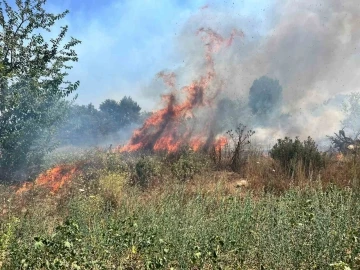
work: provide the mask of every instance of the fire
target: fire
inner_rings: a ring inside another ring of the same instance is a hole
[[[228,144],[228,139],[224,136],[219,137],[214,143],[214,146],[216,151],[219,152]]]
[[[77,167],[70,165],[59,165],[39,175],[33,183],[27,182],[22,185],[15,193],[20,194],[33,188],[34,187],[44,187],[49,188],[52,193],[56,192],[66,183],[70,181],[73,176],[77,171]]]
[[[162,72],[158,73],[158,77],[162,79],[165,85],[170,89],[170,93],[162,96],[164,104],[163,108],[153,113],[145,122],[142,127],[134,132],[128,144],[121,148],[119,152],[130,151],[145,150],[175,152],[183,145],[188,145],[195,151],[208,148],[214,144],[221,143],[215,139],[212,128],[213,103],[221,90],[223,84],[220,80],[215,80],[216,75],[213,55],[222,49],[231,45],[235,36],[243,36],[243,32],[236,30],[232,31],[229,38],[224,38],[219,34],[209,28],[201,28],[196,32],[201,38],[205,45],[205,60],[206,72],[189,85],[179,89],[176,88],[176,74]],[[199,123],[195,113],[202,109],[208,117],[208,123]],[[185,98],[181,99],[180,95],[185,95]]]
[[[204,138],[193,138],[190,142],[190,146],[192,150],[196,151],[200,150],[204,143]]]

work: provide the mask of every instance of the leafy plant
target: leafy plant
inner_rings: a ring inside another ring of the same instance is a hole
[[[11,241],[14,241],[16,227],[20,221],[18,218],[13,217],[12,219],[1,226],[0,231],[0,268],[1,268],[9,261],[9,257],[10,247]]]
[[[290,137],[286,137],[283,139],[278,139],[278,141],[273,147],[270,152],[270,156],[274,159],[279,161],[284,170],[292,177],[296,175],[297,169],[303,169],[308,178],[313,171],[317,171],[325,166],[324,156],[320,153],[314,140],[310,136],[306,141],[301,142],[297,136],[294,141]]]
[[[63,117],[67,109],[67,103],[64,98],[77,89],[79,82],[72,83],[65,80],[68,73],[64,70],[72,68],[67,62],[78,61],[77,55],[73,48],[81,42],[71,37],[70,41],[61,46],[68,30],[67,26],[62,27],[57,37],[46,42],[43,35],[38,32],[44,30],[50,32],[55,23],[66,16],[68,11],[58,14],[52,14],[44,11],[45,0],[24,1],[16,0],[16,11],[7,1],[3,0],[0,4],[0,127],[0,180],[4,181],[25,178],[38,169],[44,154],[53,149],[50,140],[56,125]]]
[[[70,220],[66,220],[63,225],[57,226],[55,234],[49,237],[42,237],[36,236],[34,239],[33,245],[23,248],[23,258],[18,262],[16,262],[17,269],[95,269],[103,268],[101,263],[96,260],[89,249],[90,247],[85,248],[82,244],[82,240],[83,236],[79,229],[79,225]]]
[[[132,184],[137,185],[143,188],[145,188],[149,186],[151,182],[160,172],[159,164],[153,159],[150,157],[146,156],[142,156],[138,161],[136,161],[132,175]]]
[[[200,154],[195,153],[193,150],[183,151],[178,160],[172,163],[171,168],[172,172],[176,179],[180,180],[181,181],[185,181],[193,178],[196,174],[200,173],[203,169],[207,167],[207,161],[203,159],[200,155]]]

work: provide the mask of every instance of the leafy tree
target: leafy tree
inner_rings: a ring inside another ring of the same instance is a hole
[[[119,105],[117,101],[108,99],[106,100],[100,104],[99,108],[103,115],[104,126],[106,127],[106,133],[110,133],[115,132],[120,128],[120,122],[119,118],[121,117],[119,111]]]
[[[76,145],[80,146],[91,145],[97,144],[106,133],[107,132],[106,127],[103,122],[103,117],[102,113],[95,108],[93,104],[85,105],[77,105],[75,104],[70,107],[66,120],[59,130],[57,137],[62,145]]]
[[[145,120],[143,119],[149,115],[144,113],[140,114],[141,107],[130,98],[125,97],[119,102],[108,99],[101,103],[100,110],[96,109],[92,104],[79,106],[75,104],[70,107],[69,112],[64,123],[59,129],[57,137],[61,145],[71,145],[84,146],[95,145],[107,140],[120,140],[120,136],[117,132],[132,123],[138,123]]]
[[[64,70],[73,68],[67,63],[79,60],[73,47],[81,42],[71,37],[70,42],[64,43],[64,39],[68,30],[67,26],[62,27],[57,37],[47,42],[40,32],[44,30],[50,32],[56,21],[64,18],[69,11],[58,14],[52,14],[45,11],[43,7],[47,0],[16,0],[14,7],[4,0],[0,0],[0,156],[0,180],[6,180],[23,178],[34,172],[41,162],[44,153],[51,150],[53,146],[49,144],[51,134],[53,134],[55,124],[63,118],[67,103],[63,99],[77,89],[79,82],[72,83],[65,80],[68,73]]]
[[[126,97],[126,96],[119,101],[121,102],[115,102],[117,101],[108,99],[100,104],[100,109],[104,114],[104,120],[107,124],[110,129],[110,132],[115,132],[128,125],[132,123],[135,123],[139,121],[141,108],[131,97]]]
[[[261,119],[265,118],[270,114],[274,112],[278,109],[281,104],[282,100],[282,88],[278,81],[270,78],[266,76],[262,76],[254,81],[250,89],[249,98],[249,105],[253,113]]]
[[[130,97],[126,97],[122,98],[119,104],[122,126],[125,126],[138,121],[140,116],[141,107]]]

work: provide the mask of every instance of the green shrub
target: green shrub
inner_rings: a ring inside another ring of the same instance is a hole
[[[270,152],[272,158],[279,161],[281,165],[291,177],[296,176],[298,169],[302,169],[308,178],[313,171],[317,171],[324,167],[325,163],[324,156],[320,153],[314,140],[310,137],[302,143],[297,136],[294,141],[288,137],[283,138],[285,139],[278,139],[278,142],[275,144]]]
[[[155,178],[160,174],[161,168],[161,164],[157,162],[154,158],[152,158],[149,156],[142,156],[135,164],[133,169],[132,171],[131,184],[139,186],[143,188],[144,188],[148,187]]]
[[[15,253],[18,256],[16,260],[12,261],[12,265],[8,269],[103,269],[102,264],[95,260],[90,247],[85,248],[82,243],[84,236],[79,229],[78,225],[70,220],[66,220],[64,224],[57,227],[55,233],[50,236],[37,236],[33,238],[33,243],[18,247]]]
[[[191,179],[197,174],[201,172],[203,169],[207,167],[209,163],[207,159],[201,157],[201,154],[195,152],[191,150],[187,150],[189,151],[183,151],[178,160],[173,162],[171,166],[171,169],[174,176],[177,180],[184,181]]]

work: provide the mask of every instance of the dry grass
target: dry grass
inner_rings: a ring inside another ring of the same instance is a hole
[[[190,198],[194,194],[217,194],[221,196],[233,195],[240,196],[249,192],[257,196],[268,193],[279,195],[293,187],[305,188],[311,186],[319,186],[319,182],[325,188],[330,185],[334,185],[343,188],[347,187],[359,189],[358,181],[360,174],[360,163],[351,156],[339,160],[334,156],[327,159],[325,168],[315,175],[310,174],[310,178],[305,177],[305,173],[298,168],[297,178],[292,178],[287,175],[276,161],[258,151],[252,152],[248,157],[241,173],[233,173],[224,165],[228,161],[223,157],[221,168],[209,166],[204,167],[203,171],[196,173],[190,178],[185,181],[179,181],[174,179],[169,163],[162,155],[157,162],[155,157],[152,166],[158,166],[155,170],[161,173],[151,177],[152,181],[146,189],[139,190],[129,184],[133,174],[132,168],[139,156],[129,156],[124,159],[120,153],[109,154],[98,151],[89,156],[85,156],[82,160],[76,160],[79,173],[70,183],[66,185],[55,194],[51,195],[48,189],[40,187],[35,188],[21,194],[15,194],[18,186],[0,185],[0,192],[2,200],[0,204],[0,218],[4,218],[10,213],[23,215],[27,213],[27,209],[46,201],[46,207],[40,211],[46,215],[52,216],[59,212],[66,216],[67,211],[66,206],[68,201],[73,197],[79,195],[89,196],[100,193],[114,205],[118,204],[120,199],[131,194],[139,197],[139,203],[144,202],[144,206],[150,201],[161,200],[163,194],[182,186]],[[244,179],[248,184],[247,186],[237,187],[237,183]],[[111,159],[111,164],[115,169],[109,168],[109,159]]]
[[[173,266],[178,269],[185,265],[192,265],[192,269],[212,269],[217,265],[227,265],[231,269],[242,266],[243,270],[259,268],[262,264],[274,268],[289,265],[300,267],[325,266],[324,261],[314,257],[307,262],[302,260],[296,246],[292,245],[290,241],[303,242],[333,262],[340,262],[340,256],[337,252],[322,253],[321,245],[334,246],[328,241],[338,241],[336,235],[328,235],[328,229],[320,230],[317,224],[331,223],[333,233],[345,231],[351,227],[353,218],[360,213],[356,201],[351,200],[358,190],[355,184],[359,165],[351,156],[340,161],[330,156],[324,169],[309,178],[298,167],[297,178],[290,178],[275,161],[257,151],[249,155],[241,173],[234,173],[227,169],[226,160],[222,160],[224,166],[220,168],[207,163],[206,157],[191,156],[191,162],[187,163],[186,156],[179,164],[173,156],[170,162],[164,155],[151,157],[148,168],[150,180],[148,187],[144,188],[133,183],[135,165],[141,156],[125,156],[98,152],[77,162],[80,172],[57,192],[53,194],[44,187],[37,187],[22,194],[16,194],[16,186],[0,186],[0,195],[2,199],[0,206],[0,224],[11,224],[15,216],[19,221],[13,235],[17,242],[31,249],[33,245],[33,237],[37,235],[49,236],[70,218],[75,220],[84,233],[77,236],[108,263],[145,270],[144,262],[150,258],[160,260],[157,254],[161,253],[164,258],[169,256],[169,261],[156,267],[163,270]],[[153,246],[149,246],[149,251],[134,252],[132,246],[112,250],[117,243],[106,245],[118,234],[113,227],[130,232],[135,228],[129,223],[133,218],[139,227],[124,240],[147,246],[142,241],[143,237],[155,237]],[[226,243],[217,260],[206,254],[219,245],[215,237],[225,237]],[[351,250],[353,255],[358,251],[344,240],[336,250]],[[172,244],[161,248],[156,244],[157,238],[166,239]],[[172,174],[176,173],[182,175],[182,169],[186,170],[187,179],[181,180]],[[311,235],[315,229],[322,244],[314,242]],[[21,254],[14,251],[13,265],[17,265],[15,260],[21,261]],[[283,255],[282,249],[292,250],[290,255]],[[162,252],[164,248],[171,250],[171,256]],[[45,256],[44,254],[36,255],[38,251],[32,250],[32,256]],[[333,191],[327,188],[331,185],[340,188]],[[193,250],[196,245],[207,252]],[[336,211],[344,211],[342,220]],[[177,245],[178,251],[174,253],[172,245]],[[304,224],[311,227],[297,227],[297,224]],[[278,229],[273,223],[277,221],[281,225]],[[246,250],[240,249],[234,252],[238,245]],[[172,170],[172,164],[176,164],[176,170]],[[347,206],[336,205],[340,201]],[[319,220],[311,220],[312,215]],[[358,263],[347,258],[348,262]],[[240,256],[247,259],[239,261]],[[107,253],[103,253],[103,249],[108,249]],[[351,238],[351,231],[347,237]]]

